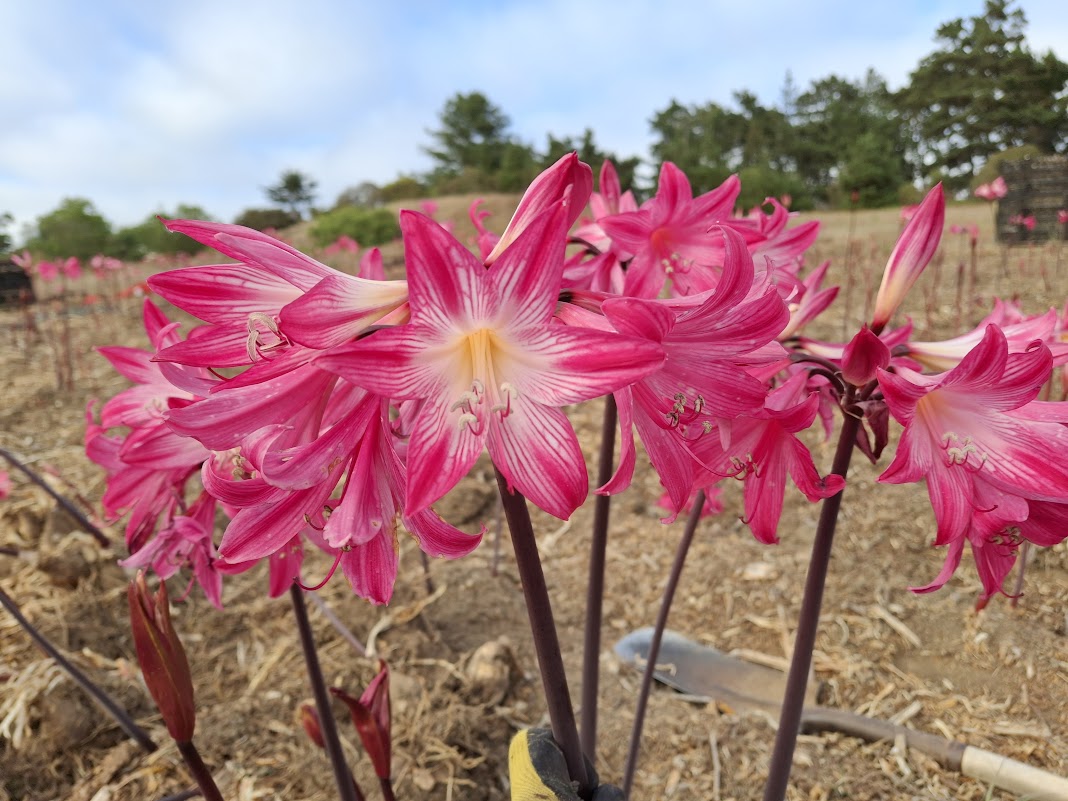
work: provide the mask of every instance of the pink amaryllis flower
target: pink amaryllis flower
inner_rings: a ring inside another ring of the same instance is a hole
[[[79,259],[75,257],[69,257],[60,264],[60,269],[65,278],[70,279],[77,279],[81,274],[81,265]]]
[[[37,272],[41,279],[47,282],[53,281],[60,275],[60,266],[55,263],[48,261],[41,261],[36,266]]]
[[[831,497],[844,489],[845,479],[833,473],[821,478],[814,464],[811,454],[795,434],[810,427],[816,416],[819,403],[818,394],[808,392],[806,386],[807,376],[799,371],[768,395],[763,409],[754,414],[741,416],[731,422],[729,445],[715,437],[702,437],[693,444],[693,451],[704,466],[695,480],[694,489],[707,486],[729,475],[744,481],[745,521],[759,542],[778,543],[777,529],[783,506],[787,473],[810,501]]]
[[[694,199],[690,184],[684,173],[671,162],[665,162],[661,168],[657,194],[636,212],[606,216],[599,221],[603,231],[612,239],[613,249],[622,260],[631,259],[625,281],[624,295],[650,298],[657,297],[669,275],[677,279],[692,270],[718,266],[717,235],[708,232],[716,222],[728,219],[740,189],[740,182],[734,175],[714,190]],[[688,295],[712,286],[692,287],[685,280]]]
[[[771,343],[788,320],[788,311],[770,283],[754,294],[754,265],[741,236],[733,231],[723,230],[726,252],[721,284],[697,306],[674,311],[669,302],[632,298],[607,299],[602,306],[604,314],[618,332],[662,345],[666,357],[660,369],[615,393],[622,432],[620,463],[615,477],[598,492],[613,493],[623,490],[630,482],[635,460],[631,423],[635,426],[676,510],[684,505],[693,481],[695,463],[685,440],[712,434],[712,425],[729,426],[732,418],[762,409],[766,393],[762,382],[748,374],[744,365],[755,352]],[[786,355],[777,343],[759,359],[768,362]]]
[[[937,523],[936,547],[955,544],[946,561],[955,569],[962,539],[974,533],[978,513],[991,514],[990,499],[996,495],[1001,509],[998,531],[1010,522],[1018,525],[1028,518],[1014,499],[1062,504],[1068,502],[1068,464],[1048,456],[1068,449],[1068,413],[1062,404],[1035,401],[1054,363],[1048,347],[1037,342],[1024,352],[1012,353],[1002,330],[990,324],[981,342],[950,371],[928,377],[899,366],[895,373],[880,371],[879,382],[892,415],[905,427],[894,460],[878,480],[888,483],[910,483],[925,479]],[[1006,520],[1010,502],[1017,507]],[[988,531],[987,537],[1001,536]]]
[[[109,483],[101,501],[109,517],[115,519],[130,512],[125,534],[127,545],[133,553],[145,544],[161,520],[164,526],[168,525],[188,479],[208,456],[208,451],[196,441],[176,434],[165,422],[164,415],[170,410],[190,404],[197,398],[193,392],[176,388],[172,381],[189,386],[201,385],[205,395],[212,383],[207,371],[188,370],[153,362],[153,351],[124,347],[105,347],[98,349],[118,372],[135,384],[104,404],[100,426],[94,420],[91,401],[87,410],[86,452],[89,458],[107,470]],[[143,312],[145,330],[153,347],[162,348],[177,341],[176,328],[151,301],[145,300]],[[105,430],[121,426],[130,429],[126,434],[108,435]]]
[[[1015,564],[1020,546],[1026,541],[1042,547],[1050,547],[1063,541],[1068,535],[1068,504],[1029,500],[1000,490],[981,478],[975,476],[972,482],[974,493],[974,511],[964,536],[949,542],[943,568],[931,583],[911,588],[916,594],[938,590],[952,577],[960,563],[966,542],[970,547],[983,588],[977,607],[982,608],[993,595],[1004,591],[1002,585]]]
[[[407,298],[406,282],[371,280],[341,274],[274,238],[243,226],[185,220],[165,220],[166,228],[186,235],[239,261],[235,263],[196,266],[157,274],[148,280],[151,288],[175,305],[207,322],[186,340],[160,351],[158,358],[179,363],[233,368],[276,358],[292,349],[294,343],[314,350],[345,341],[403,307]]]
[[[979,185],[974,191],[974,195],[989,202],[1005,197],[1008,192],[1008,188],[1004,179],[999,175],[995,180],[989,183]]]
[[[403,212],[400,220],[405,243],[412,322],[402,326],[381,330],[320,357],[317,364],[370,391],[396,399],[416,399],[424,401],[414,418],[407,456],[407,513],[417,513],[445,494],[469,470],[485,446],[509,485],[555,516],[566,519],[584,499],[588,490],[586,466],[574,432],[560,406],[604,395],[654,370],[664,359],[660,346],[611,333],[564,326],[552,320],[561,281],[569,202],[585,203],[585,195],[570,199],[566,197],[530,221],[489,269],[432,220],[415,212]]]
[[[920,276],[937,249],[943,231],[945,202],[941,183],[938,183],[926,196],[902,233],[886,265],[876,299],[871,328],[877,334],[881,332],[895,312],[909,290]]]
[[[185,567],[191,568],[195,579],[212,605],[221,610],[222,574],[219,570],[218,557],[213,541],[216,505],[216,500],[206,493],[202,494],[185,514],[177,515],[145,546],[118,564],[128,568],[146,568],[150,566],[161,580],[166,580]]]

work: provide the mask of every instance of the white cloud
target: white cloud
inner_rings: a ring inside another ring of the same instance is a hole
[[[859,4],[836,0],[768,0],[758,5],[658,0],[443,3],[420,0],[397,4],[335,0],[245,0],[223,3],[205,0],[163,5],[125,0],[101,0],[92,4],[38,0],[0,4],[0,29],[7,33],[0,54],[0,210],[11,210],[22,223],[55,207],[63,196],[88,196],[114,224],[133,224],[155,210],[190,201],[227,220],[243,208],[264,203],[262,188],[286,168],[302,169],[318,179],[323,204],[359,180],[389,181],[399,173],[429,167],[421,149],[444,101],[458,91],[482,90],[511,117],[519,137],[543,147],[546,134],[577,135],[591,126],[601,146],[622,154],[646,154],[650,138],[648,119],[675,98],[685,103],[730,102],[733,90],[750,88],[766,103],[776,102],[788,69],[799,88],[830,73],[859,78],[871,65],[897,87],[933,45],[938,22],[982,11],[982,0],[905,0],[897,4]],[[1028,37],[1035,49],[1054,48],[1067,59],[1068,23],[1055,0],[1030,0]]]

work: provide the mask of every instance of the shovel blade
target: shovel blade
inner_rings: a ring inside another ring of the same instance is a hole
[[[778,719],[786,684],[786,675],[775,669],[743,660],[694,641],[675,631],[665,629],[653,677],[662,683],[687,694],[713,699],[733,712],[760,711]],[[622,661],[641,671],[645,671],[654,629],[648,627],[633,631],[616,643],[615,652]],[[815,691],[810,682],[806,695],[806,705],[815,703]]]

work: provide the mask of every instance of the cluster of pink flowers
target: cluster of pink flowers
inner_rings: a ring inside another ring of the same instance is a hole
[[[385,281],[379,252],[369,250],[356,277],[337,272],[271,237],[239,226],[178,220],[165,223],[235,261],[166,271],[148,280],[160,297],[204,322],[184,336],[148,301],[144,321],[154,350],[101,349],[136,386],[104,404],[100,426],[90,417],[87,450],[110,473],[104,508],[114,517],[128,511],[129,566],[152,565],[164,577],[187,565],[214,603],[219,603],[221,575],[269,558],[273,594],[300,577],[302,550],[310,545],[331,554],[357,593],[379,604],[389,601],[396,573],[401,525],[429,555],[453,558],[469,553],[481,540],[443,521],[432,509],[486,450],[509,487],[558,518],[568,518],[589,494],[585,460],[563,406],[611,394],[618,405],[622,442],[619,469],[599,493],[616,494],[629,486],[637,460],[635,431],[664,485],[671,519],[705,489],[715,510],[716,484],[733,477],[744,482],[745,520],[760,541],[775,542],[788,476],[810,501],[830,497],[845,485],[841,475],[821,476],[799,434],[819,419],[829,432],[836,406],[865,420],[858,444],[874,461],[887,443],[890,415],[905,427],[901,445],[882,481],[926,481],[938,523],[937,544],[949,546],[947,568],[927,590],[944,583],[970,542],[988,595],[998,590],[1021,540],[1050,545],[1068,499],[1068,471],[1052,465],[1042,450],[1067,438],[1065,406],[1035,400],[1054,365],[1068,360],[1056,340],[1057,318],[990,319],[968,339],[943,343],[911,343],[911,326],[887,327],[939,244],[945,204],[939,186],[919,205],[890,256],[871,322],[849,343],[819,342],[799,333],[833,301],[837,288],[822,288],[828,264],[804,274],[804,255],[819,233],[816,221],[790,226],[791,213],[777,200],[737,215],[738,178],[696,198],[684,173],[664,163],[655,196],[639,206],[606,163],[594,194],[591,169],[571,154],[536,178],[500,237],[485,229],[483,213],[472,207],[479,253],[476,257],[436,221],[413,210],[400,214],[408,279]],[[217,505],[231,517],[217,546],[212,527]]]
[[[1036,218],[1032,215],[1015,214],[1009,217],[1008,224],[1026,229],[1028,231],[1034,230],[1036,223]]]
[[[990,202],[1004,198],[1008,192],[1008,188],[1004,179],[1000,175],[991,182],[979,185],[974,191],[974,196]]]

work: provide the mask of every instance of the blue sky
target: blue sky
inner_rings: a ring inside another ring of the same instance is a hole
[[[342,189],[368,179],[380,183],[431,166],[422,149],[445,101],[456,92],[482,91],[510,116],[516,136],[541,148],[549,131],[563,137],[593,127],[599,145],[622,155],[649,155],[649,118],[675,98],[684,103],[730,102],[732,91],[747,87],[767,103],[777,102],[788,69],[800,88],[830,73],[857,78],[872,66],[896,89],[933,45],[934,30],[943,21],[981,12],[983,0],[903,0],[865,4],[849,0],[765,1],[758,3],[613,0],[471,1],[209,0],[157,3],[140,0],[10,0],[0,5],[0,210],[15,214],[18,229],[69,196],[88,197],[114,225],[128,225],[183,202],[199,204],[218,219],[229,220],[246,207],[266,204],[263,189],[285,169],[298,168],[319,180],[320,202],[328,206]],[[1068,60],[1068,18],[1061,0],[1023,0],[1031,46]]]

